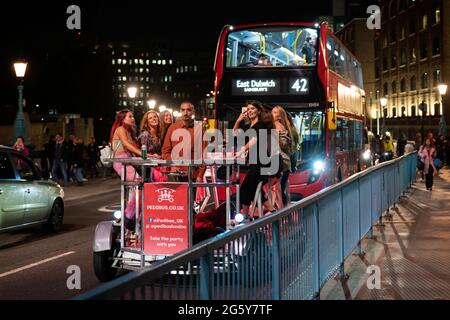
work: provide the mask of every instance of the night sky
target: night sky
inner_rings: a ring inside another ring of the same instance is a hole
[[[278,1],[267,2],[253,1],[248,5],[243,1],[216,1],[204,2],[190,0],[186,2],[162,1],[124,1],[118,2],[104,1],[68,2],[62,1],[18,2],[6,5],[3,2],[0,11],[0,106],[16,104],[17,94],[15,87],[17,84],[12,66],[13,61],[19,57],[27,59],[29,63],[25,85],[30,97],[31,104],[38,90],[40,97],[48,97],[51,102],[52,90],[52,83],[63,81],[54,77],[42,77],[48,62],[64,52],[75,50],[80,43],[91,44],[103,41],[124,41],[144,44],[156,40],[166,40],[172,51],[180,48],[187,50],[200,50],[214,52],[219,34],[224,25],[258,22],[314,21],[318,16],[331,14],[331,0],[299,1],[294,3]],[[81,9],[81,34],[67,29],[66,22],[68,15],[66,11],[69,4],[78,4]],[[57,78],[64,78],[64,73],[60,69]],[[65,97],[57,96],[59,101]],[[223,3],[224,7],[220,8],[219,3]]]

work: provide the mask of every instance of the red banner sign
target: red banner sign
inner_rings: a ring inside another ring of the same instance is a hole
[[[144,187],[144,253],[156,255],[173,255],[189,247],[188,216],[188,184],[168,184],[146,183]]]

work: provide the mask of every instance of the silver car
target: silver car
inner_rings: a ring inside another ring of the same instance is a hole
[[[43,179],[39,168],[28,158],[13,149],[8,147],[0,146],[0,233],[40,225],[44,225],[46,229],[52,232],[56,232],[60,230],[62,226],[64,213],[64,191],[60,185],[50,180]]]

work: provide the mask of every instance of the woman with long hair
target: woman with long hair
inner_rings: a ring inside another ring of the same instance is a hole
[[[160,130],[161,144],[163,144],[165,139],[166,134],[168,129],[173,123],[173,117],[172,113],[167,110],[166,110],[160,113]]]
[[[134,156],[141,156],[141,151],[138,142],[135,136],[134,130],[135,120],[132,112],[126,108],[117,113],[116,118],[111,130],[110,137],[110,141],[112,148],[113,158],[130,158]],[[125,211],[125,220],[129,229],[132,226],[135,213],[135,192],[131,190],[129,197],[129,201]],[[126,166],[126,177],[127,181],[136,181],[140,178],[133,166]],[[122,177],[122,167],[121,163],[117,162],[113,166],[114,170]]]
[[[262,131],[265,130],[269,130],[273,128],[273,123],[269,113],[264,108],[260,101],[251,100],[246,102],[242,112],[235,123],[233,129],[234,135],[238,135],[238,131],[242,122],[247,119],[249,123],[248,125],[244,125],[244,131],[250,130],[252,129],[256,131],[256,136],[252,137],[241,149],[238,153],[238,157],[248,152],[251,156],[252,153],[257,155],[256,159],[250,158],[251,163],[241,186],[240,201],[242,208],[241,212],[246,216],[248,216],[250,206],[254,198],[258,184],[262,180],[264,185],[268,179],[269,175],[262,175],[262,168],[264,167],[261,162],[259,148],[266,146],[267,150],[268,144],[260,143],[259,139],[263,138]],[[270,211],[274,210],[273,206],[266,202],[265,204]],[[252,152],[256,147],[256,153]]]
[[[275,128],[278,132],[279,136],[280,148],[282,160],[282,172],[281,183],[282,197],[283,205],[286,206],[288,202],[288,195],[287,184],[290,172],[291,172],[291,162],[292,146],[290,128],[288,117],[286,111],[280,106],[275,106],[272,110],[272,114],[274,121]]]
[[[300,141],[300,136],[298,131],[295,125],[291,115],[288,113],[286,113],[288,121],[289,132],[291,137],[291,154],[290,158],[291,162],[291,172],[293,172],[296,170],[297,162],[297,156],[298,148]]]
[[[148,155],[155,156],[159,156],[161,153],[161,140],[160,119],[158,114],[155,110],[151,110],[145,113],[141,121],[140,128],[140,134],[137,140],[140,142],[141,146],[145,144],[147,148]]]

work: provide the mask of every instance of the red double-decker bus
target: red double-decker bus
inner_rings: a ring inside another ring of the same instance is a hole
[[[215,103],[214,116],[217,128],[221,130],[232,128],[246,100],[253,99],[261,101],[269,108],[280,105],[291,115],[300,138],[297,148],[294,171],[289,178],[290,191],[292,200],[304,198],[358,171],[361,167],[360,160],[363,150],[364,96],[361,65],[351,53],[334,35],[326,23],[265,23],[251,25],[225,26],[218,41],[215,64]]]

